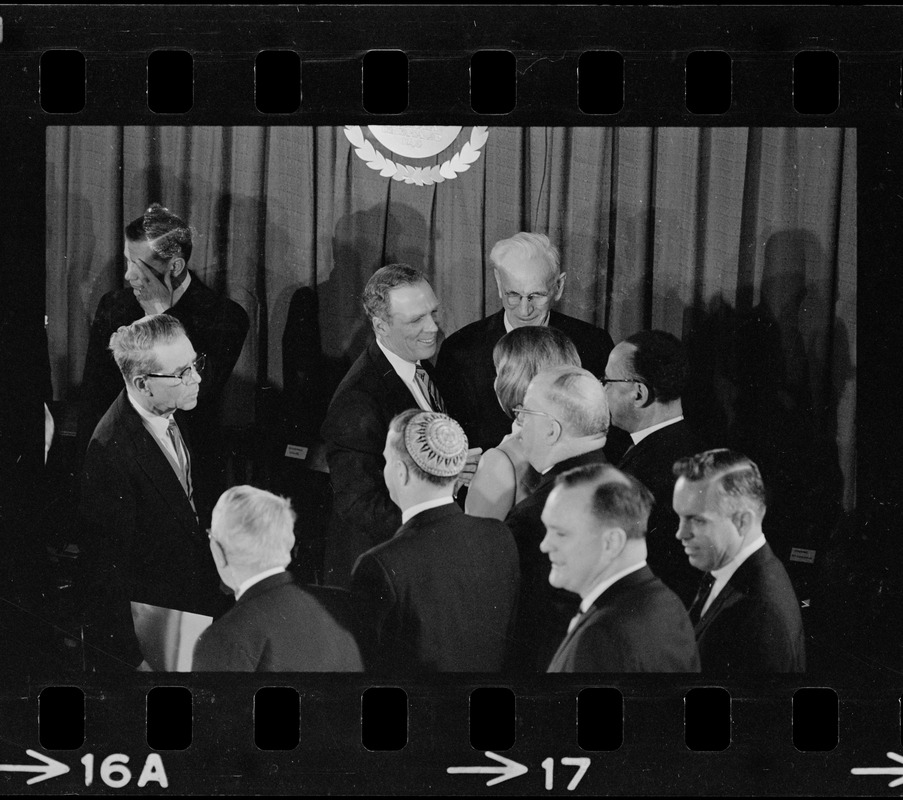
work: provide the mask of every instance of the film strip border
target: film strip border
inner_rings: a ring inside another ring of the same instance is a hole
[[[630,124],[681,115],[696,124],[737,124],[752,116],[777,115],[792,124],[849,124],[857,114],[900,111],[903,45],[895,34],[903,25],[899,9],[820,9],[816,23],[809,8],[659,9],[525,8],[514,14],[497,7],[387,8],[200,8],[157,8],[152,16],[129,7],[88,15],[76,8],[15,7],[3,13],[0,72],[5,107],[45,113],[53,124],[109,120],[112,113],[129,113],[171,125],[229,114],[235,123],[315,123],[337,112],[356,117],[371,115],[412,122],[480,118],[494,124],[536,124],[553,117],[561,124]]]
[[[870,743],[879,736],[886,747],[901,751],[899,693],[864,701],[858,692],[815,687],[796,689],[780,681],[732,690],[677,681],[665,688],[660,681],[629,680],[616,686],[560,682],[543,690],[459,682],[438,686],[362,685],[354,681],[299,677],[267,684],[240,678],[185,686],[35,687],[30,696],[0,701],[6,739],[39,743],[44,753],[29,749],[19,767],[31,761],[31,777],[47,792],[173,789],[216,794],[281,790],[297,792],[506,793],[579,792],[593,794],[642,794],[667,788],[678,794],[810,794],[815,788],[835,794],[878,792],[903,773],[900,761]],[[25,775],[4,782],[12,789],[23,789]]]

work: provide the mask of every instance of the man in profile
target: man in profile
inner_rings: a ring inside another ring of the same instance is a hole
[[[521,594],[516,621],[512,668],[517,671],[544,672],[566,633],[569,621],[578,608],[575,594],[550,586],[548,579],[548,562],[539,549],[546,532],[541,516],[557,476],[575,467],[608,462],[603,451],[609,426],[609,412],[604,390],[597,378],[586,370],[569,365],[545,370],[537,374],[528,386],[523,405],[515,409],[515,429],[529,464],[543,476],[533,493],[514,507],[505,520],[513,535],[520,555]]]
[[[484,449],[495,446],[510,432],[511,422],[498,404],[494,390],[495,372],[492,355],[495,344],[507,333],[517,327],[546,325],[562,330],[574,344],[580,356],[582,366],[598,377],[602,376],[613,342],[608,332],[583,321],[555,311],[553,306],[561,297],[564,290],[566,274],[561,272],[558,250],[544,234],[521,232],[494,244],[489,258],[503,308],[495,314],[467,325],[448,337],[441,347],[437,361],[436,378],[448,405],[448,413],[462,424],[472,446]]]
[[[167,314],[180,321],[197,352],[205,356],[205,373],[200,388],[197,411],[187,423],[191,426],[196,446],[215,458],[220,406],[225,385],[240,355],[249,326],[248,315],[239,304],[214,292],[188,266],[193,248],[193,231],[182,218],[156,202],[125,227],[124,255],[126,262],[125,279],[129,287],[109,291],[101,299],[91,326],[81,387],[78,429],[79,453],[83,453],[97,423],[121,390],[121,376],[107,349],[111,335],[119,328],[148,315]]]
[[[86,612],[85,638],[90,647],[88,656],[101,667],[146,667],[146,649],[139,644],[132,604],[217,616],[232,602],[221,590],[204,534],[210,508],[199,488],[192,450],[184,427],[185,413],[195,408],[201,382],[199,357],[179,320],[167,315],[154,315],[120,328],[110,339],[110,347],[125,386],[96,427],[85,456],[80,508],[91,584]]]
[[[438,299],[421,271],[405,264],[391,264],[378,269],[367,282],[363,295],[363,307],[376,337],[349,370],[333,397],[320,433],[325,442],[333,494],[333,509],[327,536],[324,569],[324,583],[348,588],[355,560],[365,551],[391,537],[401,523],[401,514],[390,497],[383,478],[383,451],[391,419],[408,408],[444,413],[445,403],[432,379],[429,360],[438,350]],[[475,469],[477,452],[471,453],[470,474]]]
[[[784,566],[773,553],[763,534],[762,521],[766,511],[765,488],[757,465],[742,454],[725,449],[714,449],[686,458],[673,465],[676,482],[672,504],[680,519],[679,538],[690,564],[705,575],[690,610],[704,673],[799,672],[805,671],[805,642],[799,604]]]
[[[417,674],[441,672],[497,672],[502,669],[508,646],[518,591],[518,554],[510,533],[503,521],[466,516],[451,497],[457,479],[467,460],[467,440],[460,426],[446,415],[409,409],[393,419],[386,439],[384,476],[390,496],[402,511],[402,524],[393,538],[362,554],[354,569],[351,591],[362,622],[367,669],[394,674]]]
[[[678,459],[694,454],[702,449],[695,435],[684,421],[681,397],[688,380],[689,364],[683,344],[672,334],[658,330],[647,330],[634,334],[618,344],[609,355],[603,380],[613,425],[629,433],[632,445],[618,464],[618,468],[634,476],[652,492],[655,502],[650,516],[646,538],[649,568],[689,607],[698,587],[698,573],[689,565],[676,537],[678,519],[671,506],[674,483],[673,466]]]
[[[541,516],[547,531],[540,548],[551,560],[550,585],[578,594],[581,599],[579,610],[549,667],[549,672],[699,672],[699,659],[692,626],[680,599],[655,576],[646,563],[645,527],[653,499],[651,493],[635,479],[605,465],[595,464],[574,469],[559,475]]]
[[[221,496],[214,509],[209,537],[211,553],[222,581],[235,591],[236,605],[202,634],[195,645],[193,671],[299,672],[361,671],[363,667],[355,637],[352,611],[345,591],[323,587],[301,587],[285,568],[289,564],[294,540],[295,515],[288,500],[250,486],[235,486]]]

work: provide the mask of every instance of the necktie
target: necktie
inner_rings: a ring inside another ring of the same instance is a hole
[[[421,366],[417,366],[415,372],[415,381],[434,410],[441,413],[446,413],[446,408],[443,400],[430,376]]]
[[[190,458],[184,444],[177,424],[174,418],[171,417],[168,424],[167,433],[173,445],[177,458],[180,473],[179,478],[193,507],[193,496],[190,472]]]
[[[707,600],[710,595],[716,579],[711,572],[707,572],[703,578],[696,596],[689,611],[690,622],[695,626],[699,621],[703,609]]]
[[[584,613],[582,609],[570,620],[567,632],[568,634],[572,633],[577,626]]]

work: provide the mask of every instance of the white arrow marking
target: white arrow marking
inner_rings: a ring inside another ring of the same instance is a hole
[[[499,762],[502,766],[449,767],[446,771],[450,774],[470,773],[475,774],[499,774],[498,776],[489,780],[485,786],[491,786],[522,775],[528,771],[528,767],[517,762],[486,750],[485,755]]]
[[[28,748],[25,753],[31,757],[40,760],[44,764],[36,765],[14,765],[0,764],[0,771],[15,772],[34,772],[39,774],[25,781],[30,785],[65,774],[70,771],[70,767],[50,757]]]
[[[852,768],[851,773],[858,775],[894,775],[903,776],[903,766],[898,767],[872,768]],[[886,757],[903,765],[903,756],[893,752],[888,752]],[[903,784],[903,777],[899,777],[888,784],[890,788]]]

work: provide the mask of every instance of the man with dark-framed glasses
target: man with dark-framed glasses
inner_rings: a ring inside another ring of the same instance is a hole
[[[451,416],[460,422],[472,446],[486,448],[496,446],[510,431],[510,420],[500,408],[494,393],[495,370],[492,356],[494,345],[508,332],[522,326],[549,326],[564,332],[574,344],[584,367],[598,377],[602,376],[613,342],[606,331],[586,322],[555,311],[553,307],[563,294],[567,275],[561,271],[558,250],[543,233],[521,232],[495,243],[489,255],[502,308],[498,312],[465,326],[450,336],[442,345],[437,359],[436,378]]]
[[[228,604],[208,551],[205,531],[210,511],[199,488],[182,415],[196,407],[205,356],[197,354],[181,323],[169,315],[147,316],[116,331],[110,339],[110,349],[126,385],[96,427],[85,457],[80,508],[86,554],[85,660],[99,669],[147,667],[149,643],[140,640],[150,607],[218,616]]]

